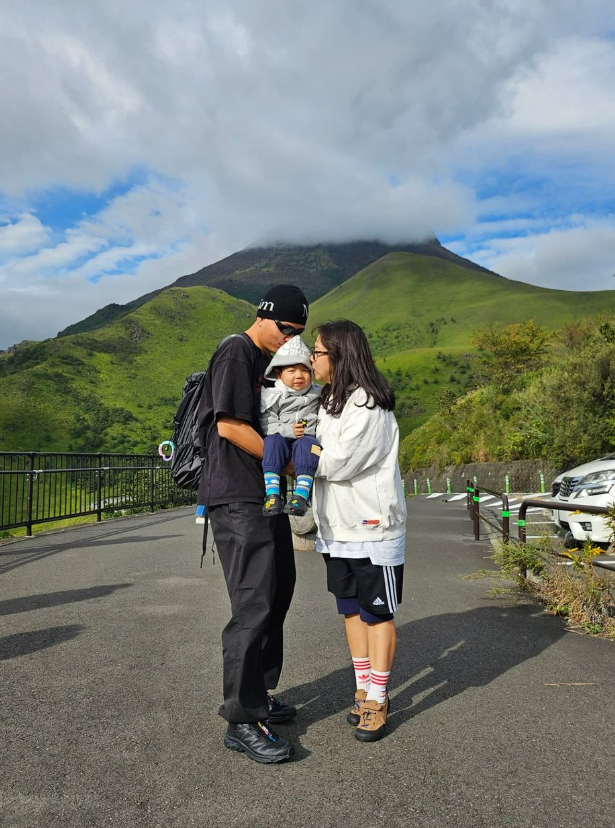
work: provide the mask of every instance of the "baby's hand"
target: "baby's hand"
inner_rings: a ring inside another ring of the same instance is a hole
[[[296,438],[300,438],[304,436],[305,432],[305,427],[304,422],[300,421],[293,424],[293,428],[294,434]]]

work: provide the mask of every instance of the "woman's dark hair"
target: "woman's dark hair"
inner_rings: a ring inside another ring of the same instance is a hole
[[[364,405],[371,409],[378,406],[391,411],[395,408],[395,394],[388,381],[377,369],[368,341],[362,328],[352,321],[343,319],[316,326],[313,331],[318,332],[324,347],[327,351],[331,370],[331,378],[329,384],[325,385],[321,397],[321,404],[330,415],[336,417],[340,415],[349,396],[356,387],[361,387],[368,394],[368,399]]]

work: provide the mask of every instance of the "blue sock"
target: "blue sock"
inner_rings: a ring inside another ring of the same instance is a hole
[[[280,495],[280,475],[272,472],[265,472],[264,475],[266,490],[266,496],[275,495]]]
[[[294,491],[294,495],[299,495],[308,500],[311,490],[314,478],[312,476],[305,474],[299,474],[297,477],[296,483]]]

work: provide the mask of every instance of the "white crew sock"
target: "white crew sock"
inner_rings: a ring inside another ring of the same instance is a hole
[[[368,691],[370,687],[371,672],[369,656],[361,658],[352,658],[353,666],[355,673],[356,685],[357,689],[361,689]]]
[[[382,704],[385,702],[387,691],[387,686],[390,675],[390,671],[386,672],[382,672],[371,669],[371,682],[367,694],[366,701],[375,700],[378,704]]]

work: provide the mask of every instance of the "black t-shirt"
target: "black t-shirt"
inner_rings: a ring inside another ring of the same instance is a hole
[[[265,371],[270,361],[245,333],[224,340],[212,356],[207,371],[199,407],[199,437],[201,445],[206,447],[203,471],[198,494],[198,502],[209,506],[237,502],[262,502],[265,495],[262,462],[218,435],[217,422],[220,417],[227,416],[248,423],[261,435],[260,414],[261,387]]]

